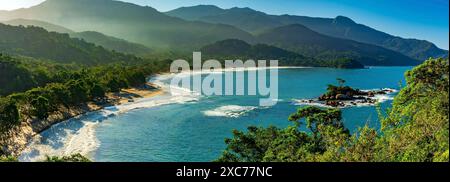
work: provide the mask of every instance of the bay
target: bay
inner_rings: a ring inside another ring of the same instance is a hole
[[[324,93],[328,84],[336,84],[336,78],[341,78],[345,80],[347,85],[360,89],[370,89],[391,88],[399,90],[404,81],[404,73],[412,67],[371,67],[366,69],[299,68],[293,69],[279,69],[279,96],[277,105],[269,107],[258,106],[260,96],[201,96],[197,98],[177,98],[167,95],[155,97],[146,101],[150,105],[118,112],[112,108],[68,121],[59,124],[42,133],[39,138],[31,143],[19,159],[26,161],[34,161],[45,155],[54,155],[69,154],[75,152],[83,153],[96,161],[126,161],[135,162],[139,161],[160,162],[168,161],[172,162],[183,161],[211,161],[217,158],[226,147],[224,139],[232,136],[233,129],[244,131],[250,125],[265,127],[272,125],[279,127],[285,127],[291,124],[287,119],[289,115],[297,110],[300,106],[296,104],[295,99],[304,99],[315,98]],[[380,128],[376,107],[354,107],[342,109],[345,126],[353,132],[366,124],[376,128]],[[390,106],[392,101],[388,100],[380,104],[383,109]],[[171,80],[164,80],[165,84]],[[115,114],[107,114],[111,112]]]

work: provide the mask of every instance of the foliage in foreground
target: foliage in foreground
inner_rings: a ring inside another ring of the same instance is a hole
[[[46,160],[43,162],[92,162],[91,160],[87,158],[80,154],[72,154],[74,155],[60,157],[56,156],[47,156]]]
[[[91,160],[84,156],[80,154],[73,154],[69,156],[61,156],[63,157],[55,156],[47,156],[45,160],[42,162],[92,162]],[[0,162],[18,162],[18,160],[16,157],[10,156],[5,157],[1,156],[0,157]]]
[[[405,74],[407,85],[396,97],[391,109],[387,111],[386,116],[379,114],[382,127],[380,132],[365,125],[353,134],[350,134],[343,124],[340,110],[332,109],[323,109],[309,106],[301,108],[288,119],[296,124],[283,129],[281,129],[272,126],[267,128],[249,127],[247,132],[233,131],[233,138],[225,140],[227,147],[223,154],[217,161],[224,162],[247,162],[270,161],[295,162],[308,161],[364,161],[368,162],[379,161],[398,161],[441,162],[449,160],[449,65],[448,59],[430,59]],[[299,127],[305,123],[310,132],[300,131]]]
[[[18,162],[18,159],[12,156],[0,156],[0,162]]]

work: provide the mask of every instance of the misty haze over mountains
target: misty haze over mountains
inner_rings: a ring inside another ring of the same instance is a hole
[[[253,10],[249,8],[239,8],[223,9],[209,5],[203,5],[179,8],[168,12],[162,13],[151,7],[145,7],[119,1],[105,0],[48,0],[38,5],[30,8],[11,11],[0,11],[0,21],[9,21],[19,19],[35,20],[48,23],[47,27],[53,26],[54,31],[75,35],[67,30],[78,32],[90,32],[85,34],[78,33],[78,37],[103,46],[108,44],[113,40],[121,45],[131,45],[138,50],[123,50],[123,52],[136,54],[154,49],[173,50],[184,52],[191,52],[218,41],[230,39],[237,39],[252,44],[265,44],[276,47],[305,56],[317,59],[334,59],[342,57],[347,57],[357,60],[365,65],[414,65],[430,57],[448,57],[448,51],[440,49],[428,41],[411,39],[405,39],[384,33],[361,24],[357,24],[349,18],[343,16],[339,16],[333,19],[286,15],[276,16]],[[46,27],[41,23],[36,25]],[[119,48],[109,47],[116,50]]]

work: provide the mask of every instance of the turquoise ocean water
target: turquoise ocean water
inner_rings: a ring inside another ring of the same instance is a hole
[[[315,98],[324,92],[328,84],[336,84],[336,78],[345,79],[347,85],[360,89],[399,88],[404,81],[404,72],[412,67],[372,67],[368,69],[345,69],[313,68],[279,69],[279,99],[276,105],[269,107],[259,107],[259,96],[216,96],[176,97],[166,94],[134,103],[128,106],[111,107],[101,111],[95,112],[57,124],[35,138],[29,145],[19,159],[25,161],[41,160],[44,155],[67,155],[73,153],[82,153],[97,161],[210,161],[216,159],[225,148],[224,139],[231,136],[232,129],[245,130],[249,125],[264,126],[274,125],[280,127],[285,127],[291,124],[286,118],[300,106],[296,104],[295,99],[302,99]],[[379,124],[375,107],[359,107],[343,108],[343,115],[345,126],[353,131],[366,124],[378,128]],[[388,100],[380,105],[384,108],[389,107],[392,101]],[[160,83],[168,83],[170,79],[157,78]]]

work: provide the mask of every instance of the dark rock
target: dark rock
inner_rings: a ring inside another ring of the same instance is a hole
[[[337,94],[336,97],[337,100],[349,100],[352,98],[350,96],[342,94]]]

